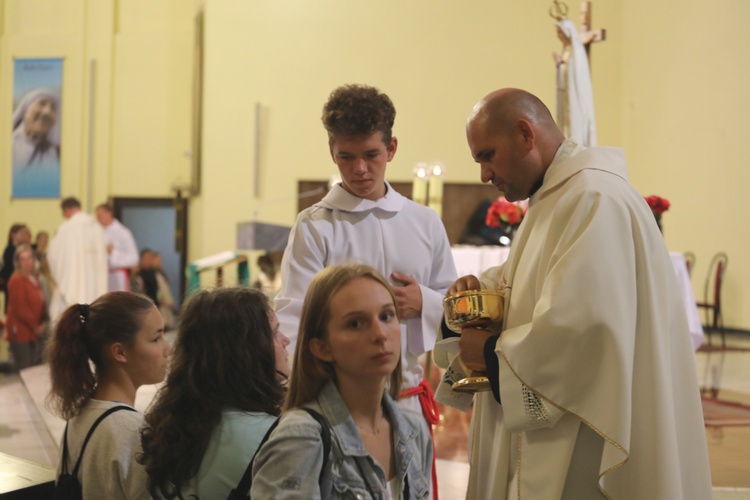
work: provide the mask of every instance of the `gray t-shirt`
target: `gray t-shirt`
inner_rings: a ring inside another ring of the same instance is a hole
[[[90,438],[79,469],[78,478],[82,486],[84,498],[131,499],[150,498],[147,492],[147,475],[144,468],[135,461],[134,451],[141,448],[137,445],[140,440],[139,431],[144,418],[142,413],[135,411],[121,410],[107,416],[98,426]],[[69,420],[67,434],[68,456],[68,473],[72,472],[79,455],[86,435],[97,418],[107,410],[115,406],[129,406],[121,403],[91,399],[79,415]],[[62,461],[60,460],[57,471],[59,476]],[[60,449],[62,454],[63,447],[61,442]]]

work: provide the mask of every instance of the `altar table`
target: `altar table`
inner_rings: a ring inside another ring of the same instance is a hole
[[[683,300],[685,305],[689,329],[694,349],[697,350],[703,342],[704,336],[703,328],[700,320],[698,310],[689,275],[687,269],[684,254],[677,252],[669,252],[677,278]]]

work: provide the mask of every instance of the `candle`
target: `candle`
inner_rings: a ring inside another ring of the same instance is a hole
[[[426,163],[420,162],[415,167],[413,171],[414,174],[412,192],[412,200],[418,204],[425,205],[427,200],[427,178],[429,175],[429,167]]]
[[[437,212],[438,216],[442,217],[443,185],[443,178],[445,171],[445,167],[440,163],[433,163],[431,167],[431,174],[429,180],[429,201],[428,206]]]

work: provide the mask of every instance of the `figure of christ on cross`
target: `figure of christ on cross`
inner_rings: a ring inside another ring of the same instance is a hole
[[[564,134],[583,146],[595,146],[597,142],[590,68],[590,45],[595,42],[605,40],[606,30],[590,30],[591,20],[591,2],[581,2],[581,19],[582,29],[579,33],[572,21],[567,18],[567,5],[556,0],[550,10],[550,15],[556,19],[557,35],[563,45],[561,53],[552,53],[556,64],[557,92],[557,122]]]

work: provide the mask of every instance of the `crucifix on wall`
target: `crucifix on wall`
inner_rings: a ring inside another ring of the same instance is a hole
[[[581,20],[582,28],[580,32],[571,20],[567,18],[567,4],[554,0],[549,12],[556,21],[557,36],[563,45],[562,52],[552,54],[556,64],[557,106],[557,123],[565,135],[581,145],[588,146],[595,146],[597,141],[589,58],[591,44],[605,39],[605,29],[591,30],[591,2],[581,2]]]
[[[580,20],[581,26],[580,35],[581,41],[585,49],[590,65],[590,50],[592,43],[599,42],[606,40],[606,29],[591,30],[592,4],[588,1],[583,1],[580,6]]]

